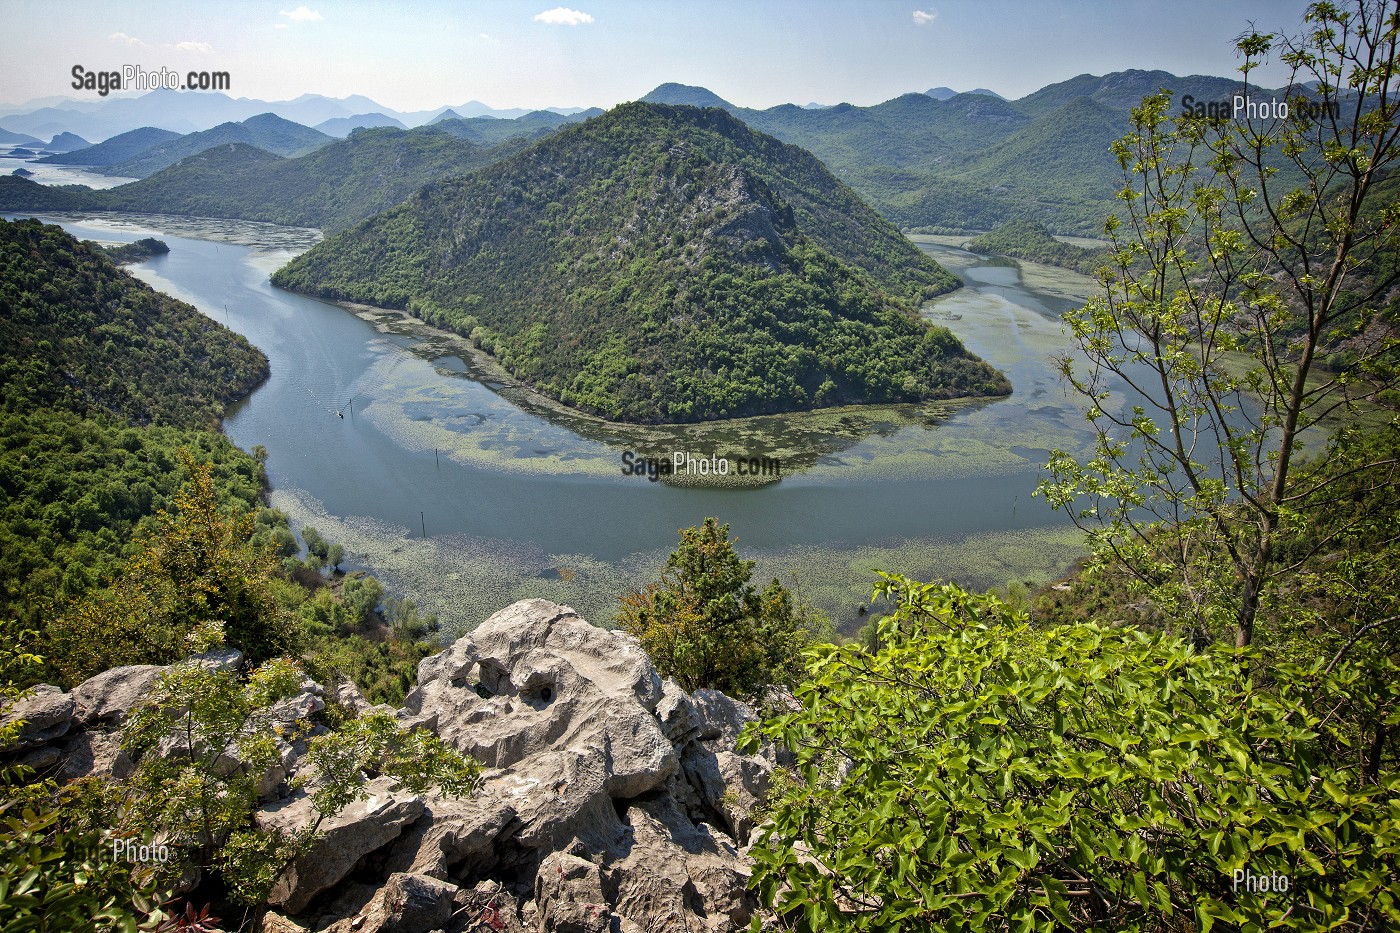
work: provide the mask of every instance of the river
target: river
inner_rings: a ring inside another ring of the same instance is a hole
[[[961,407],[849,409],[696,428],[634,431],[556,414],[499,385],[461,347],[395,315],[351,311],[273,288],[268,275],[316,239],[313,232],[246,223],[107,215],[56,219],[78,237],[116,243],[158,234],[172,247],[169,254],[129,268],[134,275],[248,337],[271,359],[271,378],[225,418],[226,433],[243,449],[266,446],[273,504],[289,513],[296,528],[313,524],[389,587],[439,614],[449,632],[464,631],[517,597],[541,596],[569,603],[596,620],[610,616],[619,595],[657,576],[681,529],[712,515],[729,524],[760,580],[776,576],[848,631],[859,625],[876,568],[984,587],[1016,580],[1042,582],[1062,574],[1082,552],[1081,536],[1033,493],[1050,446],[1082,451],[1089,439],[1084,420],[1060,386],[1051,356],[1066,345],[1059,316],[1083,294],[1089,279],[974,254],[926,239],[919,244],[961,277],[968,287],[925,306],[925,315],[953,329],[971,349],[1008,374],[1016,390],[1009,399]],[[621,473],[623,451],[673,449],[703,453],[716,449],[774,456],[786,464],[782,481],[754,488],[686,488]]]

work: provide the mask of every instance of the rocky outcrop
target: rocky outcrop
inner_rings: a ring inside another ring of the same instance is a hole
[[[155,665],[132,665],[112,669],[97,675],[75,687],[72,694],[77,708],[77,719],[86,727],[118,725],[124,721],[132,707],[144,699],[166,668]]]
[[[593,626],[564,605],[529,599],[502,610],[442,652],[420,662],[418,684],[395,714],[405,728],[428,730],[485,765],[481,789],[467,798],[420,797],[397,789],[387,777],[371,780],[366,797],[319,824],[317,841],[278,879],[263,930],[398,933],[477,930],[570,933],[728,931],[746,928],[755,911],[743,847],[777,759],[771,749],[752,757],[735,751],[737,735],[756,715],[750,707],[711,690],[689,694],[659,676],[635,638]],[[109,729],[125,717],[163,668],[116,668],[65,694],[49,687],[30,698],[27,751],[61,747],[62,777],[96,774],[121,777],[132,768]],[[266,789],[270,798],[254,817],[259,826],[293,832],[317,825],[307,791],[289,792],[302,752],[282,737],[323,709],[327,698],[352,715],[370,708],[356,690],[339,687],[326,692],[309,680],[298,695],[278,705],[272,726],[285,753]]]
[[[62,738],[71,728],[76,707],[73,696],[52,685],[40,685],[29,692],[27,696],[15,703],[0,719],[0,729],[22,722],[17,736],[10,741],[0,745],[0,753],[10,753],[35,748]]]

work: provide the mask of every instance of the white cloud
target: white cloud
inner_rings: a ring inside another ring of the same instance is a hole
[[[537,14],[533,17],[535,21],[553,25],[563,25],[574,26],[591,23],[595,20],[590,14],[560,6]]]
[[[118,32],[111,34],[108,38],[112,41],[121,42],[130,45],[147,45],[144,41],[138,38],[126,34],[122,32]]]
[[[274,24],[274,29],[285,29],[289,28],[288,24],[284,23],[278,23]]]
[[[487,33],[483,32],[479,34],[479,38],[485,42],[492,45],[501,45],[501,40]]]
[[[176,44],[172,47],[176,50],[183,51],[197,52],[205,54],[211,53],[215,50],[209,43],[197,41],[185,41]]]
[[[295,22],[323,21],[324,17],[319,12],[311,9],[304,5],[302,5],[291,11],[282,10],[278,14]]]
[[[926,26],[934,22],[938,15],[936,10],[923,11],[915,9],[912,14],[915,24],[919,26]]]

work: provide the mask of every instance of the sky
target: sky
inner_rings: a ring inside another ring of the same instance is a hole
[[[1231,77],[1238,73],[1233,41],[1252,22],[1263,31],[1297,32],[1305,0],[771,0],[563,0],[426,0],[412,3],[345,0],[188,0],[184,2],[0,0],[0,103],[15,104],[51,96],[83,96],[71,87],[73,65],[90,70],[120,70],[121,66],[229,72],[232,96],[285,101],[309,92],[337,98],[359,93],[399,111],[425,110],[475,99],[499,108],[613,106],[669,81],[704,86],[737,105],[762,108],[782,103],[871,104],[942,85],[961,91],[985,86],[1013,100],[1057,80],[1134,68]],[[1283,68],[1274,62],[1256,77],[1266,87],[1286,84]]]

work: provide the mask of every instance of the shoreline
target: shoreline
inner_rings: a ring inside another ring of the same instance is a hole
[[[575,409],[547,396],[507,372],[489,353],[473,346],[468,338],[428,324],[404,311],[342,300],[331,303],[383,332],[417,338],[411,352],[434,365],[448,356],[461,362],[463,370],[451,369],[454,375],[470,377],[522,411],[541,418],[580,437],[644,457],[669,459],[675,451],[737,460],[760,456],[782,461],[782,475],[760,477],[673,475],[659,478],[664,485],[709,488],[756,488],[801,475],[820,462],[839,454],[871,434],[910,424],[935,425],[963,411],[999,402],[1011,396],[965,397],[926,403],[833,406],[813,410],[689,423],[643,424],[613,421]]]

